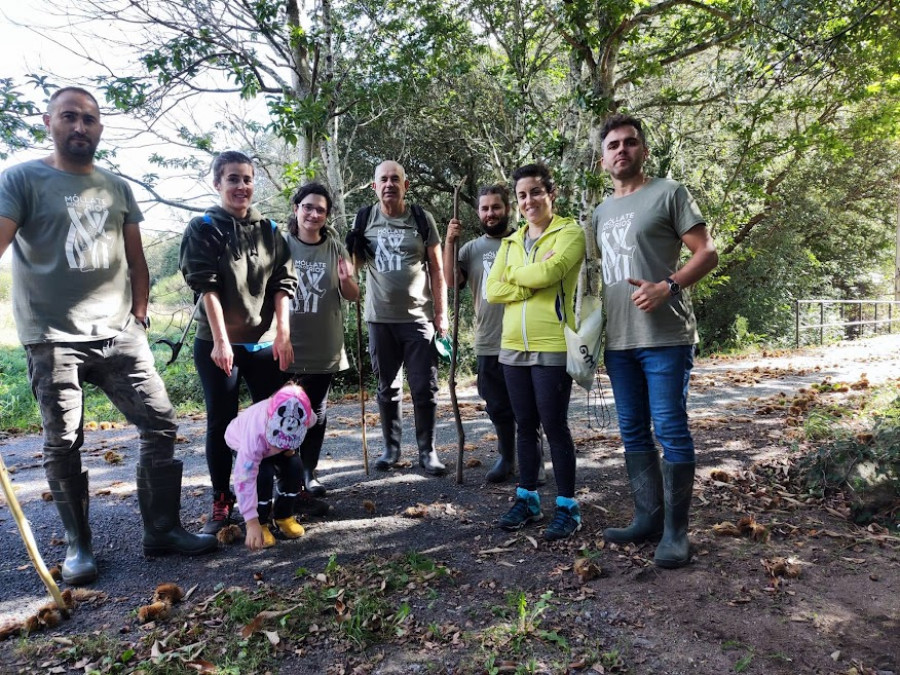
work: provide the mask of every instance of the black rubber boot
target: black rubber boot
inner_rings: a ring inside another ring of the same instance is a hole
[[[401,452],[402,422],[399,402],[385,402],[378,402],[385,449],[383,455],[375,463],[375,469],[381,471],[387,471],[394,467],[400,460]]]
[[[663,531],[664,517],[662,477],[659,462],[659,457],[656,451],[640,452],[625,452],[625,461],[629,479],[634,506],[634,514],[631,524],[624,528],[608,528],[603,531],[603,537],[607,542],[620,543],[639,543],[649,540],[658,540]]]
[[[66,531],[67,549],[61,572],[63,581],[71,585],[82,585],[96,581],[98,574],[97,564],[92,550],[90,525],[88,516],[89,510],[88,477],[86,470],[73,477],[48,481],[52,496]]]
[[[499,457],[493,467],[486,475],[486,481],[490,483],[503,483],[509,478],[515,476],[515,422],[494,425],[498,441],[497,448]]]
[[[158,556],[174,552],[190,556],[209,553],[217,549],[218,543],[216,537],[209,534],[192,535],[182,528],[180,520],[181,490],[183,466],[181,460],[173,460],[171,464],[151,467],[138,465],[136,470],[138,500],[144,525],[143,550],[145,556]]]
[[[315,470],[317,466],[319,457],[319,450],[312,448],[301,448],[301,455],[303,479],[306,490],[314,497],[321,497],[327,495],[327,489],[317,478]]]
[[[414,406],[417,447],[419,454],[419,465],[430,475],[440,476],[446,474],[446,467],[440,460],[435,448],[434,444],[436,417],[436,406],[430,405]]]
[[[663,536],[655,552],[654,561],[657,566],[665,568],[676,568],[686,565],[690,559],[689,542],[687,532],[695,469],[695,462],[671,463],[663,459],[661,463],[663,483],[665,511]]]

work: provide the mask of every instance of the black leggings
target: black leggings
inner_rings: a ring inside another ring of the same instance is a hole
[[[503,365],[504,373],[516,420],[517,437],[517,452],[520,474],[520,487],[532,491],[537,488],[538,470],[541,459],[540,442],[540,427],[546,434],[549,442],[557,494],[562,497],[574,498],[576,461],[574,445],[568,425],[568,411],[571,393],[572,381],[564,366],[517,366]]]
[[[272,356],[273,351],[271,346],[252,353],[239,345],[233,346],[234,356],[232,371],[230,377],[212,361],[211,356],[214,342],[197,338],[194,343],[194,358],[195,366],[203,388],[207,414],[206,457],[214,492],[229,492],[232,467],[232,453],[223,439],[227,425],[238,415],[240,380],[244,380],[254,403],[269,397],[285,383],[286,377]]]
[[[333,377],[333,373],[317,373],[313,374],[294,374],[289,377],[301,386],[308,396],[312,409],[316,413],[317,419],[316,424],[308,430],[299,450],[303,463],[312,465],[308,468],[315,468],[318,462],[326,432],[328,395]]]

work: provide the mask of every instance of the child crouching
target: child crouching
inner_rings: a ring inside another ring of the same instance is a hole
[[[274,546],[275,539],[269,525],[270,514],[277,529],[285,538],[294,539],[304,535],[304,528],[293,518],[293,502],[302,485],[302,462],[297,452],[309,428],[316,424],[316,415],[304,390],[296,385],[289,383],[267,399],[252,405],[242,412],[227,426],[225,441],[237,456],[234,473],[234,483],[238,504],[246,524],[246,545],[251,551]],[[278,493],[273,500],[273,483],[276,476]]]

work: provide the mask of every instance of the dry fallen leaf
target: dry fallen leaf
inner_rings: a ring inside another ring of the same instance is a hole
[[[369,500],[364,500],[362,503],[363,508],[369,513],[373,513],[376,509],[376,505],[373,501]]]
[[[466,468],[474,468],[482,465],[481,459],[475,458],[470,458],[466,460],[465,465]]]
[[[723,521],[723,522],[713,525],[711,529],[716,534],[722,536],[741,537],[741,532],[739,528],[731,522]]]
[[[778,577],[791,578],[798,578],[801,573],[801,566],[796,559],[790,558],[777,557],[770,559],[762,559],[761,562],[767,572],[773,579]]]

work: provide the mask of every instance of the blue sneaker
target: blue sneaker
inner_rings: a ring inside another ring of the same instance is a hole
[[[527,525],[537,522],[543,519],[543,514],[540,507],[540,499],[536,492],[530,492],[521,488],[517,488],[517,498],[511,509],[498,520],[498,524],[500,528],[508,531],[515,531],[520,529]]]
[[[582,525],[581,519],[580,508],[576,505],[569,507],[557,505],[554,517],[544,532],[544,538],[548,541],[553,541],[566,538],[570,536],[580,529]]]

